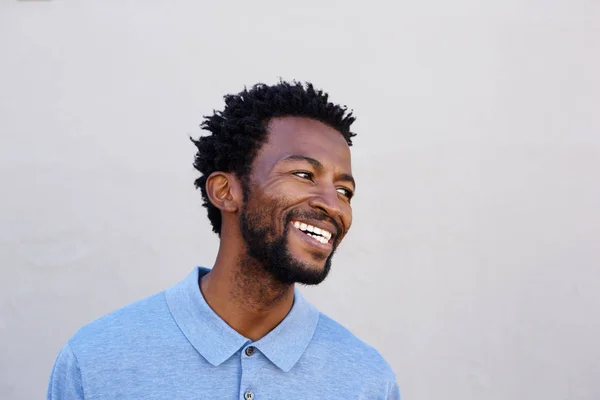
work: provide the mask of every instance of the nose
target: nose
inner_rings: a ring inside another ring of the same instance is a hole
[[[328,215],[336,221],[338,221],[341,213],[339,202],[338,194],[334,186],[330,188],[323,188],[318,192],[313,195],[309,201],[309,204],[311,207],[319,209]]]

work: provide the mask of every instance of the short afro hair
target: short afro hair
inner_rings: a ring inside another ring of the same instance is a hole
[[[222,220],[220,210],[211,203],[207,195],[206,186],[207,177],[215,171],[232,172],[245,184],[251,172],[251,165],[258,152],[268,137],[267,127],[269,120],[275,117],[294,116],[311,118],[326,124],[337,130],[342,134],[349,146],[352,146],[352,139],[356,134],[349,130],[355,119],[352,112],[348,112],[347,108],[330,102],[328,94],[314,88],[311,83],[289,82],[282,81],[272,86],[260,83],[237,94],[224,96],[225,106],[222,111],[214,111],[212,115],[205,117],[200,127],[211,133],[207,136],[202,136],[197,140],[191,139],[197,148],[193,167],[202,174],[194,183],[201,191],[203,199],[203,206],[207,208],[213,231],[220,236]]]

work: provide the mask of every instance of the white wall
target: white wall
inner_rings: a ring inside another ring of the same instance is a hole
[[[201,116],[223,106],[221,96],[261,80],[271,84],[278,78],[311,80],[357,112],[354,170],[358,180],[354,227],[337,255],[331,277],[323,286],[304,290],[314,303],[380,350],[395,368],[405,399],[600,399],[600,73],[600,2],[591,0],[409,2],[347,1],[262,2],[258,1],[1,1],[0,10],[0,399],[7,400],[43,398],[56,352],[79,326],[126,303],[160,290],[182,279],[197,264],[212,265],[217,243],[193,186],[193,147],[187,135],[199,136]]]

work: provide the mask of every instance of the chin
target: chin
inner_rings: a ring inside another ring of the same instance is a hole
[[[292,253],[290,259],[292,265],[302,270],[309,271],[322,271],[326,267],[327,261],[327,257],[320,254],[307,254],[306,252],[302,252],[302,256],[297,256]]]
[[[323,275],[325,272],[325,265],[321,263],[322,264],[309,264],[303,263],[303,266],[300,268],[296,268],[296,271],[300,274],[319,276]]]
[[[291,265],[287,265],[287,268],[282,268],[284,273],[282,276],[287,283],[296,283],[306,285],[318,285],[324,281],[329,273],[330,269],[330,263],[326,261],[317,263],[313,262],[309,263],[303,262],[301,260],[295,259]]]

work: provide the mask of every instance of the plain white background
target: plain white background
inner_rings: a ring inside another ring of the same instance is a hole
[[[52,364],[61,346],[83,324],[132,301],[164,289],[184,278],[196,264],[211,266],[218,247],[193,184],[196,174],[192,167],[194,148],[188,136],[199,136],[201,116],[223,106],[222,96],[257,82],[275,83],[278,78],[308,80],[331,93],[333,100],[353,108],[357,116],[353,164],[358,183],[354,226],[335,258],[331,276],[321,287],[303,289],[313,303],[381,351],[396,371],[404,399],[600,399],[600,43],[600,2],[546,0],[385,2],[381,1],[83,1],[0,1],[0,399],[7,400],[43,398]]]

